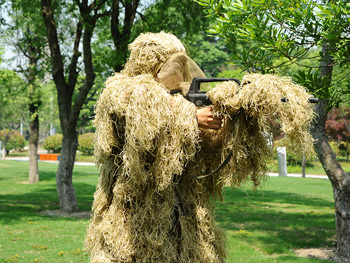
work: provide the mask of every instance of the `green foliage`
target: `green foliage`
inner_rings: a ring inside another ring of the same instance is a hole
[[[185,0],[158,0],[152,2],[144,11],[141,19],[135,22],[132,38],[136,38],[141,32],[157,32],[164,31],[172,33],[182,39],[188,39],[207,29],[208,25],[208,16],[207,18],[204,11],[196,2]]]
[[[0,91],[1,89],[0,96],[0,107],[2,108],[16,99],[16,96],[21,94],[22,93],[23,93],[25,87],[25,83],[15,71],[11,70],[4,69],[0,69]]]
[[[50,152],[56,153],[60,153],[62,147],[62,143],[63,135],[61,134],[57,134],[50,136],[46,138],[44,142],[43,147]]]
[[[6,151],[8,152],[11,150],[20,151],[24,148],[25,144],[25,140],[24,138],[19,132],[15,131],[11,136],[9,139],[9,140],[6,145]]]
[[[188,52],[190,56],[198,65],[203,71],[207,77],[216,77],[222,69],[224,67],[225,67],[229,59],[229,54],[224,44],[216,39],[212,37],[206,37],[199,33],[200,34],[193,35],[191,39],[184,39],[183,41],[188,48]]]
[[[0,131],[0,140],[4,142],[6,142],[5,149],[7,153],[8,155],[10,151],[10,150],[21,151],[25,145],[25,140],[23,136],[17,131],[15,131],[6,129]],[[7,143],[6,141],[7,139]]]
[[[329,1],[324,2],[307,0],[288,1],[278,0],[220,0],[216,1],[208,0],[195,0],[206,8],[210,17],[215,19],[210,32],[222,38],[227,42],[234,41],[239,41],[244,47],[241,53],[234,53],[233,59],[236,64],[242,65],[245,70],[264,73],[285,73],[284,68],[294,67],[291,76],[300,84],[305,86],[315,95],[324,99],[330,99],[335,106],[339,101],[349,99],[343,95],[350,93],[349,77],[350,73],[350,39],[348,35],[350,24],[350,11],[348,1],[344,0],[335,2]],[[327,66],[333,66],[333,76],[320,71],[326,66],[322,63],[332,56],[332,64]]]
[[[0,66],[2,63],[4,53],[3,50],[3,46],[1,44],[0,42]]]
[[[84,133],[86,134],[79,135],[78,141],[79,143],[78,150],[82,152],[82,154],[87,155],[92,155],[94,150],[94,133]]]
[[[40,108],[40,116],[39,114],[40,122],[40,128],[48,132],[50,128],[50,124],[52,124],[54,128],[56,128],[57,133],[61,133],[60,123],[59,118],[57,98],[57,91],[53,82],[54,81],[49,81],[42,86],[41,91],[42,104]],[[45,137],[49,135],[48,133],[45,136]]]
[[[20,125],[21,118],[26,109],[26,98],[24,94],[25,83],[15,71],[10,70],[0,69],[0,129],[6,128],[12,130],[17,130]]]
[[[225,44],[216,38],[208,36],[204,33],[208,30],[209,20],[201,6],[192,1],[182,0],[162,0],[160,1],[155,1],[143,12],[143,19],[138,20],[135,24],[132,36],[134,39],[139,33],[146,32],[157,32],[164,31],[172,33],[178,37],[186,47],[189,55],[195,61],[208,77],[215,77],[221,70],[223,66],[228,60],[229,54]]]
[[[219,78],[234,78],[239,80],[240,82],[242,78],[246,73],[247,75],[247,72],[246,72],[236,68],[232,68],[234,69],[229,69],[221,71],[217,76]]]
[[[350,150],[350,146],[349,142],[339,142],[333,141],[329,143],[333,151],[336,155],[338,160],[343,159],[349,160]]]

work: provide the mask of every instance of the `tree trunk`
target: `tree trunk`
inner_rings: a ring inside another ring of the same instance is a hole
[[[57,189],[60,205],[60,210],[66,212],[74,212],[78,211],[78,207],[74,187],[72,181],[72,176],[76,152],[78,145],[78,140],[76,128],[80,111],[91,88],[94,82],[95,76],[92,59],[91,44],[92,34],[98,18],[102,16],[97,12],[98,8],[95,9],[94,5],[88,5],[88,1],[76,1],[80,11],[80,18],[76,27],[76,31],[71,60],[68,72],[69,76],[66,80],[63,60],[60,49],[60,45],[55,21],[53,9],[51,5],[51,0],[41,0],[43,17],[47,31],[52,62],[52,75],[55,82],[58,94],[58,98],[60,121],[63,134],[61,157],[56,176]],[[82,34],[83,36],[83,57],[85,76],[86,77],[83,85],[79,87],[79,91],[75,94],[74,91],[77,84],[78,71],[78,60],[81,54],[80,50]],[[98,1],[100,9],[105,1]],[[74,99],[72,95],[77,95]]]
[[[30,122],[30,128],[29,149],[29,183],[35,183],[39,181],[38,164],[38,152],[39,132],[39,118],[37,114]],[[32,109],[30,113],[32,117],[35,112],[36,114],[38,109],[35,109],[33,114]]]
[[[343,170],[336,158],[328,142],[325,131],[325,123],[327,115],[327,101],[321,100],[315,107],[315,112],[317,117],[311,130],[312,135],[315,140],[315,150],[332,185],[335,203],[335,215],[337,238],[337,248],[336,252],[338,256],[350,258],[350,175]]]
[[[72,177],[76,152],[78,145],[78,139],[75,130],[74,130],[65,134],[62,141],[62,147],[58,170],[56,175],[57,191],[60,203],[60,210],[69,213],[78,211],[78,205],[74,188],[72,181]]]
[[[41,97],[39,91],[41,87],[36,84],[37,68],[37,62],[40,55],[40,48],[36,47],[33,43],[32,39],[28,37],[28,41],[29,65],[29,74],[27,75],[27,79],[29,84],[28,89],[29,107],[30,119],[29,132],[30,130],[29,147],[29,183],[35,183],[39,181],[38,162],[38,155],[39,133],[39,105],[41,105]]]
[[[336,254],[341,257],[350,258],[350,175],[343,170],[331,148],[325,133],[325,126],[328,110],[328,100],[321,100],[314,108],[316,115],[312,126],[310,129],[312,135],[315,140],[314,148],[323,167],[332,185],[335,203],[335,215],[337,238],[337,243]],[[321,69],[320,82],[323,87],[330,87],[333,66],[332,56],[330,55],[334,44],[330,43],[324,43],[322,50],[324,59],[321,63]]]
[[[119,17],[120,13],[120,9],[119,4],[123,1],[117,0],[112,1],[111,26],[111,32],[115,48],[117,59],[113,67],[116,72],[118,72],[123,69],[123,65],[126,61],[128,52],[128,45],[130,41],[132,25],[136,15],[136,11],[139,4],[140,0],[129,0],[124,2],[125,12],[124,19],[123,23],[120,22]]]

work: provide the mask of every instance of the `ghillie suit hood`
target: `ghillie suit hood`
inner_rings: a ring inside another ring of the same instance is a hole
[[[269,75],[247,75],[243,81],[251,82],[243,88],[232,82],[223,83],[208,93],[217,114],[224,115],[223,127],[219,130],[200,130],[196,118],[196,107],[179,94],[169,99],[169,90],[180,88],[185,95],[193,77],[204,76],[196,64],[186,55],[184,47],[175,36],[163,32],[155,34],[149,33],[140,35],[130,46],[131,55],[123,70],[107,79],[104,89],[97,103],[94,123],[96,127],[95,146],[95,161],[101,170],[92,208],[93,214],[85,240],[85,248],[91,256],[91,263],[118,262],[224,262],[226,255],[224,235],[214,222],[213,197],[221,197],[223,185],[238,186],[251,179],[256,187],[265,178],[266,164],[271,158],[272,150],[266,135],[269,131],[267,121],[270,115],[280,116],[286,137],[299,144],[308,144],[303,148],[309,151],[312,142],[306,129],[312,117],[312,110],[307,103],[298,103],[310,97],[304,89],[292,83],[290,79],[284,79]],[[225,168],[210,176],[198,178],[215,170],[229,153],[233,148],[233,157]],[[286,94],[291,101],[288,105],[279,103],[280,98]],[[232,120],[239,110],[243,113],[233,128]]]

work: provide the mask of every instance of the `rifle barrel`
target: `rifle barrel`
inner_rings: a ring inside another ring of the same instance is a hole
[[[319,102],[319,99],[317,98],[309,98],[308,101],[310,103],[315,103],[315,104]],[[281,98],[281,101],[283,102],[287,102],[290,101],[286,98]]]

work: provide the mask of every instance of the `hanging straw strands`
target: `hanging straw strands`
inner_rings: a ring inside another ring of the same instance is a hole
[[[225,170],[227,177],[223,180],[230,185],[240,186],[240,184],[248,179],[253,180],[256,186],[260,183],[260,179],[265,177],[267,164],[272,158],[272,148],[269,136],[271,133],[270,120],[277,117],[281,123],[281,128],[285,136],[284,140],[289,141],[294,147],[309,156],[314,156],[313,145],[313,139],[308,129],[313,117],[312,105],[307,101],[311,96],[304,88],[292,82],[290,78],[273,75],[250,74],[244,76],[240,87],[234,82],[225,82],[219,85],[207,94],[215,106],[215,110],[221,114],[226,113],[229,117],[227,122],[231,122],[232,118],[239,110],[243,112],[243,116],[235,128],[237,132],[237,136],[232,143],[233,132],[226,132],[225,146],[223,150],[223,155],[226,156],[228,151],[232,149],[233,153],[233,157],[229,165]],[[282,102],[281,98],[286,98],[288,102]]]
[[[256,187],[264,179],[267,162],[271,159],[272,149],[268,142],[269,120],[273,115],[280,118],[286,138],[308,153],[312,152],[312,140],[307,131],[307,127],[312,119],[312,109],[307,103],[309,96],[303,88],[292,83],[289,79],[268,75],[246,75],[242,81],[247,84],[240,88],[233,82],[223,83],[208,93],[217,114],[224,115],[224,123],[220,130],[206,130],[198,128],[196,117],[196,107],[180,95],[170,96],[164,82],[160,83],[156,81],[158,73],[170,57],[177,58],[176,53],[185,53],[185,49],[179,40],[173,35],[162,32],[155,34],[142,34],[129,46],[131,51],[130,57],[121,73],[117,73],[107,79],[104,89],[97,103],[94,123],[96,127],[95,144],[95,159],[101,170],[92,208],[93,212],[85,240],[85,249],[90,253],[90,262],[95,263],[128,262],[195,262],[224,262],[226,255],[224,233],[215,225],[213,196],[221,196],[224,185],[238,186],[251,179]],[[195,177],[214,171],[232,149],[233,155],[228,165],[214,175],[200,179]],[[242,114],[234,128],[232,124],[232,119],[241,108]],[[289,99],[288,103],[281,103],[281,96]],[[186,55],[181,55],[181,59],[187,59]]]

